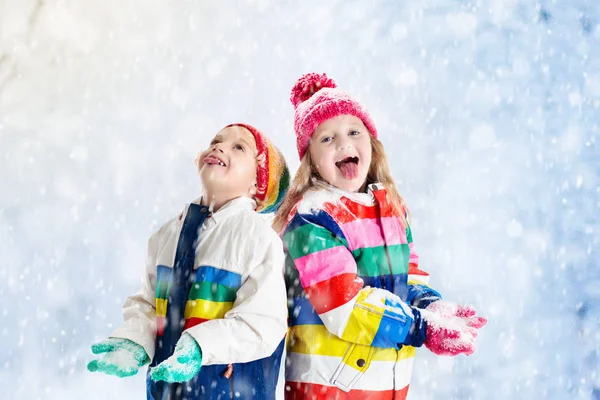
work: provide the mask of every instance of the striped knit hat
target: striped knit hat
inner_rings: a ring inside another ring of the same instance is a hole
[[[372,136],[377,138],[377,131],[374,123],[368,111],[359,103],[343,91],[339,90],[335,82],[324,73],[307,73],[300,77],[292,89],[290,100],[295,108],[294,125],[297,138],[297,147],[300,160],[304,156],[311,137],[317,127],[326,120],[345,114],[353,115],[361,119]]]
[[[282,154],[274,144],[256,128],[250,125],[242,123],[234,123],[225,127],[239,126],[247,129],[254,136],[258,152],[257,157],[258,162],[257,175],[257,192],[255,196],[257,203],[257,207],[256,211],[260,213],[269,213],[277,211],[283,200],[289,186],[290,178],[288,167]]]

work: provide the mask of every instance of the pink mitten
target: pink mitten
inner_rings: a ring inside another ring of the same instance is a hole
[[[471,306],[463,306],[439,300],[431,304],[420,312],[427,324],[425,346],[431,351],[436,354],[453,356],[463,353],[470,356],[475,351],[475,340],[479,329],[486,325],[487,321],[485,318],[476,316],[476,312]]]

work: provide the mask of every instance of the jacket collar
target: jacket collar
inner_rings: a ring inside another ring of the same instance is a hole
[[[379,190],[385,190],[384,186],[380,183],[375,183],[368,185],[366,193],[360,192],[352,192],[341,189],[334,186],[322,180],[319,179],[315,181],[314,186],[316,190],[320,190],[324,189],[329,191],[339,196],[344,196],[352,201],[366,205],[373,205],[375,200],[374,197],[373,192]]]
[[[242,210],[255,210],[256,206],[256,200],[243,196],[231,200],[225,204],[217,211],[211,214],[211,217],[214,221],[216,223],[222,222],[230,216]],[[200,205],[201,203],[201,198],[198,198],[192,203]],[[186,213],[188,207],[186,205]]]

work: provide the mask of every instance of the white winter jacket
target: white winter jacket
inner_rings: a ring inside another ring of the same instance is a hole
[[[201,347],[203,356],[202,365],[244,363],[270,356],[285,336],[287,327],[286,291],[283,277],[284,255],[281,240],[266,221],[254,211],[255,203],[252,199],[242,197],[230,201],[207,219],[202,226],[196,253],[194,268],[209,266],[213,269],[240,277],[241,283],[229,308],[220,318],[206,320],[187,329]],[[110,336],[129,339],[144,347],[151,360],[154,356],[157,327],[157,315],[164,306],[157,297],[157,266],[169,268],[173,267],[178,240],[189,203],[180,215],[166,223],[149,239],[147,263],[141,289],[127,299],[123,307],[124,323]],[[193,308],[195,301],[185,306],[188,315],[188,306]]]

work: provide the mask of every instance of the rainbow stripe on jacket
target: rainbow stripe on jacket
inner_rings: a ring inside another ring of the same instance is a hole
[[[225,314],[233,308],[233,303],[236,298],[236,293],[241,285],[241,275],[236,273],[208,266],[201,266],[194,271],[195,275],[194,282],[191,287],[185,307],[184,315],[185,321],[183,330],[210,320],[224,318]],[[162,265],[157,265],[156,301],[157,335],[161,336],[164,331],[170,286],[173,268]]]
[[[288,363],[286,373],[286,399],[404,399],[408,391],[415,351],[414,347],[403,345],[411,322],[412,314],[407,304],[414,305],[422,301],[439,299],[437,292],[427,286],[428,274],[418,269],[418,257],[414,251],[410,226],[404,227],[401,218],[394,213],[386,198],[386,191],[379,185],[370,185],[368,193],[350,193],[319,183],[316,190],[307,192],[291,213],[282,235],[286,253],[286,280],[290,307]]]

